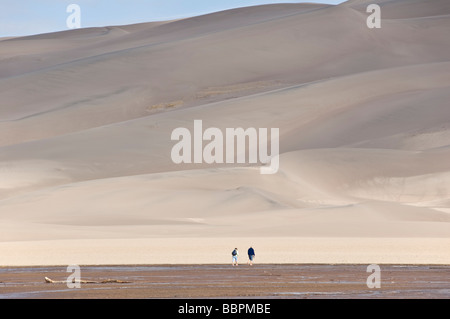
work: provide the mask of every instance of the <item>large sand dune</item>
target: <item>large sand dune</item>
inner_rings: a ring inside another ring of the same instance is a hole
[[[84,29],[0,40],[0,265],[43,264],[228,262],[230,248],[254,245],[262,262],[450,263],[450,36],[450,8],[447,0],[381,1],[382,29],[369,29],[366,25],[368,1],[352,0],[337,6],[313,4],[285,4],[240,8],[186,19],[125,26]],[[195,119],[202,119],[204,128],[280,128],[280,169],[276,175],[261,175],[257,164],[174,164],[171,159],[171,132],[178,127],[192,128]]]

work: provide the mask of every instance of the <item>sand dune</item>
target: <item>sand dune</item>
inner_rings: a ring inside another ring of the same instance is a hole
[[[225,248],[254,243],[263,251],[280,250],[275,255],[260,258],[265,262],[347,262],[450,263],[450,107],[450,49],[448,0],[382,1],[382,29],[368,29],[366,23],[368,2],[355,0],[336,6],[313,4],[282,4],[241,8],[184,19],[125,26],[83,29],[0,40],[0,54],[0,264],[17,264],[223,262],[221,251],[189,258],[200,246]],[[280,169],[276,175],[260,175],[259,164],[174,164],[171,159],[171,132],[178,127],[192,128],[194,119],[202,119],[204,127],[229,128],[280,128]],[[110,251],[119,241],[127,254],[112,257]],[[140,257],[141,248],[156,252]],[[82,250],[89,251],[88,257],[82,257]],[[423,248],[412,253],[414,245]]]

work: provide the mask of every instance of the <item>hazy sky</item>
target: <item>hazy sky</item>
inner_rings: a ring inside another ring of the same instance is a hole
[[[186,17],[233,8],[262,4],[277,3],[314,2],[337,4],[345,0],[321,0],[295,1],[285,0],[281,1],[273,0],[154,0],[0,0],[0,37],[9,36],[27,35],[64,30],[67,30],[66,19],[71,14],[66,12],[67,5],[78,4],[81,9],[81,27],[90,27],[128,24]]]

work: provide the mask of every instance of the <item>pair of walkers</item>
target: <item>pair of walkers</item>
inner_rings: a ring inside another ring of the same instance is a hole
[[[238,257],[239,255],[238,248],[235,248],[232,252],[232,266],[238,266]],[[255,257],[255,252],[253,248],[251,246],[248,250],[248,257],[249,259],[247,263],[248,264],[251,266],[253,265],[253,261]]]

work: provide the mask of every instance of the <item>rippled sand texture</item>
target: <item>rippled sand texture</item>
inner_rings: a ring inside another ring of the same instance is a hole
[[[106,266],[84,266],[80,268],[81,279],[95,282],[109,279],[124,281],[127,283],[96,283],[80,284],[80,288],[68,288],[67,283],[44,283],[44,277],[64,282],[72,272],[66,272],[66,267],[36,267],[0,269],[0,299],[15,298],[91,298],[100,299],[115,298],[240,298],[281,299],[337,299],[356,298],[360,299],[403,298],[413,299],[436,298],[448,298],[450,294],[448,273],[450,270],[448,266],[412,266],[384,265],[380,267],[380,286],[369,288],[366,280],[373,272],[367,272],[367,265],[280,265],[266,264],[250,266],[242,265],[237,267],[214,265]],[[177,303],[171,303],[170,307],[159,304],[161,309],[178,309]]]

